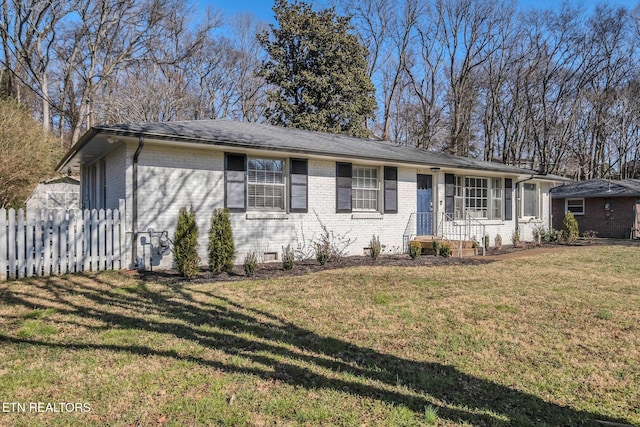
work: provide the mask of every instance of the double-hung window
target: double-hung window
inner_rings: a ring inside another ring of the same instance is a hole
[[[352,193],[353,211],[378,211],[378,197],[379,189],[378,168],[370,167],[354,166],[352,169]]]
[[[247,164],[247,176],[248,208],[262,210],[285,210],[285,176],[284,169],[285,163],[283,159],[249,158]]]
[[[491,219],[501,219],[503,210],[503,191],[502,180],[498,178],[491,179]]]
[[[533,183],[525,182],[522,187],[522,217],[539,217],[539,197],[537,184]]]
[[[387,166],[383,168],[359,165],[355,166],[350,163],[336,162],[336,212],[340,213],[351,212],[375,212],[398,213],[398,171],[396,167]]]

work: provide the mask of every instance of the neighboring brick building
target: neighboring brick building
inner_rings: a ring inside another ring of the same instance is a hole
[[[602,179],[591,180],[567,184],[552,189],[552,221],[554,229],[561,229],[565,212],[571,211],[577,219],[581,235],[584,231],[592,230],[597,232],[597,237],[627,239],[632,235],[636,238],[638,237],[638,207],[640,203],[640,179],[613,181]]]

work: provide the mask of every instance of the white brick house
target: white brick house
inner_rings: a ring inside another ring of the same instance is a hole
[[[549,190],[563,178],[538,175],[533,171],[377,141],[256,124],[216,120],[97,126],[91,129],[67,154],[58,167],[60,172],[79,171],[81,175],[81,199],[84,208],[117,208],[120,199],[125,199],[128,240],[128,260],[132,268],[172,268],[172,254],[165,246],[174,235],[179,208],[193,206],[199,220],[201,258],[206,265],[207,234],[213,209],[226,207],[230,210],[238,264],[251,250],[264,259],[279,258],[283,247],[290,244],[293,249],[308,249],[311,241],[320,236],[322,223],[329,230],[354,242],[346,248],[349,254],[362,255],[375,233],[388,251],[404,251],[408,238],[419,234],[442,235],[454,224],[480,224],[492,243],[499,232],[506,244],[517,227],[523,240],[531,240],[533,227],[551,227]]]

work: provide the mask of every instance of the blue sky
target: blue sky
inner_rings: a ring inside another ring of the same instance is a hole
[[[232,14],[244,12],[251,12],[263,21],[270,23],[274,23],[272,7],[273,5],[273,0],[193,0],[197,7],[203,7],[210,5],[228,14]],[[523,8],[547,9],[560,7],[561,0],[518,0],[518,4]],[[588,11],[593,9],[596,4],[604,3],[600,0],[570,0],[571,4],[582,6]],[[639,1],[627,0],[609,0],[605,2],[613,6],[625,6],[629,8],[635,7]],[[324,0],[310,0],[306,1],[319,8],[326,7],[329,2]]]

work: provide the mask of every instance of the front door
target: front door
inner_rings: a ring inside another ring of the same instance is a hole
[[[418,174],[417,177],[417,235],[432,235],[432,229],[433,219],[432,216],[433,209],[432,196],[432,175]]]

